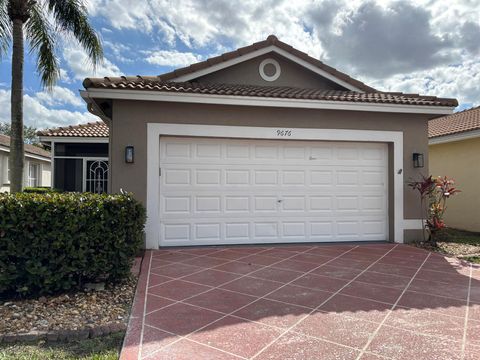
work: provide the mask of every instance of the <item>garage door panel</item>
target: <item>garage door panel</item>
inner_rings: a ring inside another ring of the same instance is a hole
[[[161,245],[193,245],[223,243],[228,244],[241,243],[369,240],[386,240],[388,231],[387,172],[387,148],[386,144],[294,141],[185,138],[162,137],[160,143],[160,163],[162,170],[160,185]]]

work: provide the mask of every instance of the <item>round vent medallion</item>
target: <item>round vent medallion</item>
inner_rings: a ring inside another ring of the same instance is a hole
[[[280,64],[276,60],[271,58],[267,58],[262,61],[259,66],[259,73],[263,80],[271,82],[276,80],[280,77],[281,71]]]

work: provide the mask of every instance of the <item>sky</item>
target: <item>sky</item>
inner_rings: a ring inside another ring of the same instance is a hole
[[[27,50],[25,62],[25,77],[24,118],[26,124],[40,129],[99,120],[89,112],[79,94],[84,77],[95,76],[142,75],[158,75],[264,39],[270,34],[274,34],[282,41],[382,91],[399,91],[457,98],[460,104],[458,110],[480,105],[480,0],[377,0],[104,0],[85,0],[91,23],[101,37],[105,54],[104,62],[94,70],[88,61],[85,53],[73,38],[58,37],[57,55],[61,68],[61,78],[51,92],[41,87],[35,65],[36,57]],[[11,54],[6,54],[0,62],[0,122],[10,122],[10,90]]]

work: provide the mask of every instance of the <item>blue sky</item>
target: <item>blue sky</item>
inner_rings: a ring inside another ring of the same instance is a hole
[[[272,32],[283,41],[381,90],[410,92],[458,98],[461,110],[480,103],[480,2],[473,0],[418,0],[414,1],[334,0],[246,0],[239,2],[223,0],[87,0],[86,4],[90,14],[91,22],[102,38],[106,58],[95,72],[85,59],[85,54],[74,40],[59,38],[58,56],[62,70],[62,77],[51,93],[41,88],[35,68],[35,58],[27,53],[25,63],[25,123],[39,128],[61,126],[97,120],[88,112],[78,93],[82,86],[82,79],[87,76],[144,75],[157,75],[266,38]],[[9,121],[10,58],[8,53],[0,62],[0,107],[7,110],[0,113],[0,121]]]

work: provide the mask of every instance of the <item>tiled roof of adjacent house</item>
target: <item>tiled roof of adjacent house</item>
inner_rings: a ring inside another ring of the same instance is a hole
[[[43,157],[50,158],[50,152],[41,148],[40,147],[29,144],[25,144],[24,147],[24,151],[29,154],[38,155]],[[10,137],[5,135],[0,134],[0,145],[10,148]]]
[[[432,96],[421,96],[417,94],[412,94],[377,92],[363,93],[352,91],[344,91],[300,88],[285,86],[270,86],[248,85],[226,84],[203,84],[192,82],[163,82],[157,79],[146,78],[139,76],[135,77],[105,78],[100,80],[96,79],[87,79],[83,82],[87,88],[121,89],[128,90],[147,90],[163,92],[185,93],[196,94],[240,96],[276,98],[334,101],[360,102],[394,104],[441,106],[457,106],[458,102],[454,99],[439,98]]]
[[[173,80],[178,77],[193,73],[197,71],[205,69],[211,66],[237,58],[253,52],[273,45],[299,58],[360,90],[367,92],[376,92],[374,88],[368,86],[362,82],[352,78],[346,74],[337,70],[334,68],[325,64],[319,60],[312,57],[305,53],[300,51],[281,41],[275,35],[269,35],[267,39],[223,54],[218,56],[212,57],[204,61],[157,76],[146,76],[142,77],[145,81],[168,82]],[[87,78],[84,82],[85,88],[96,87],[94,83],[102,82],[103,78]],[[125,78],[118,77],[116,78],[109,78],[109,81],[114,82],[123,81]]]
[[[109,137],[109,129],[107,125],[102,121],[95,122],[82,124],[43,130],[36,133],[40,136],[72,137]]]
[[[480,106],[449,115],[434,119],[429,121],[428,128],[429,138],[431,138],[461,133],[480,129]]]

